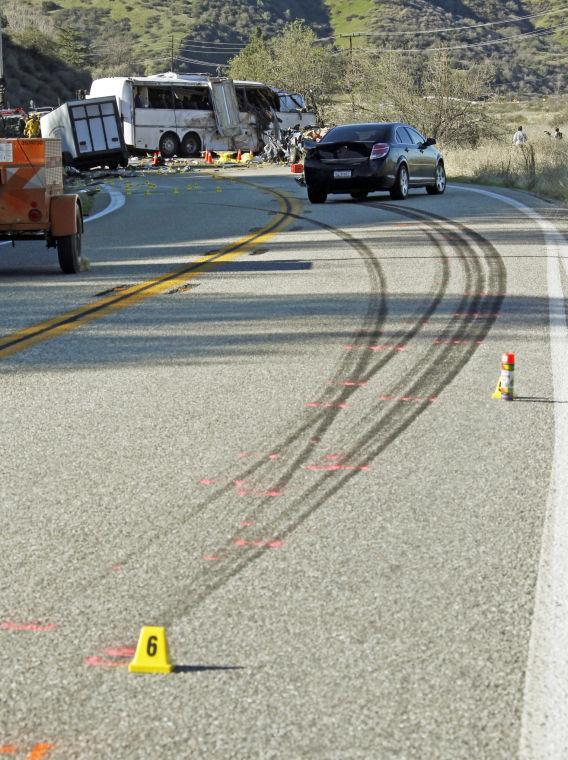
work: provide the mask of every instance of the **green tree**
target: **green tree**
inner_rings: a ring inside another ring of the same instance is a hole
[[[305,98],[310,108],[314,110],[320,121],[324,120],[333,95],[338,89],[344,73],[344,67],[341,59],[330,46],[322,46],[318,44],[316,34],[302,21],[295,21],[285,26],[282,33],[268,41],[263,38],[259,30],[256,31],[250,43],[236,56],[229,63],[229,74],[234,78],[260,81],[285,90],[302,94]]]
[[[230,76],[236,79],[255,81],[266,81],[267,73],[272,69],[272,56],[270,48],[259,27],[257,27],[248,45],[239,52],[229,63],[229,72]]]
[[[80,69],[85,67],[86,63],[85,44],[80,34],[72,28],[63,28],[58,32],[57,41],[57,51],[60,58],[71,66]]]
[[[285,26],[282,34],[275,37],[272,43],[273,61],[273,81],[275,85],[287,90],[305,95],[309,107],[314,110],[320,121],[324,122],[334,94],[339,88],[345,73],[342,58],[336,54],[331,46],[318,44],[316,34],[303,21],[295,21]]]

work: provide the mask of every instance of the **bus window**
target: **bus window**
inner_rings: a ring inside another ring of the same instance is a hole
[[[156,109],[169,109],[173,108],[172,101],[172,94],[170,88],[156,87],[148,87],[148,94],[149,108]]]
[[[176,110],[211,110],[208,88],[203,87],[199,88],[195,87],[190,88],[186,87],[176,87],[174,90],[174,105]]]
[[[247,112],[247,103],[245,91],[244,87],[237,86],[236,91],[237,101],[239,109],[239,112]]]
[[[134,108],[148,108],[148,87],[133,87],[134,101]]]
[[[290,113],[307,110],[304,99],[300,94],[279,92],[280,106],[280,111],[286,113]]]
[[[279,105],[277,96],[267,87],[263,88],[255,87],[246,87],[246,96],[249,104],[256,108],[264,109],[272,109],[277,110]]]

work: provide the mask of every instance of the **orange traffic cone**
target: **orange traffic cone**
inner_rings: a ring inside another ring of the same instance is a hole
[[[237,153],[236,161],[239,162],[241,162],[242,158],[242,153],[240,148]]]
[[[160,151],[155,151],[153,155],[152,164],[152,166],[157,166],[161,165],[161,156]]]

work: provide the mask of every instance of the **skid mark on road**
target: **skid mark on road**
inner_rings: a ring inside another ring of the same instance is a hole
[[[121,291],[24,329],[0,338],[0,359],[29,348],[34,345],[54,338],[122,309],[131,307],[145,300],[182,286],[192,279],[214,269],[219,265],[240,257],[261,243],[267,242],[291,223],[297,202],[288,196],[278,195],[279,209],[275,214],[276,217],[258,231],[216,251],[213,255],[202,256],[185,266],[152,279],[127,288]]]
[[[304,487],[279,500],[257,497],[258,505],[249,517],[260,537],[269,535],[271,541],[283,541],[353,477],[364,477],[370,463],[424,412],[465,365],[492,324],[492,320],[473,320],[470,315],[486,309],[492,313],[498,313],[506,282],[503,263],[493,246],[466,228],[421,212],[389,206],[389,211],[421,221],[426,237],[439,250],[443,270],[429,301],[407,328],[399,328],[396,344],[406,344],[422,331],[440,306],[449,281],[449,265],[445,247],[449,246],[456,254],[464,274],[464,292],[457,309],[464,316],[445,315],[449,324],[439,332],[441,340],[465,340],[463,345],[438,346],[423,358],[418,358],[399,384],[401,390],[385,389],[384,395],[416,398],[413,404],[401,400],[387,405],[378,399],[374,402],[377,412],[370,415],[368,406],[353,424],[355,436],[341,463],[328,462],[308,472]],[[322,442],[342,409],[326,408],[308,412],[312,417],[302,416],[297,427],[276,445],[271,441],[265,448],[286,456],[256,461],[233,478],[215,476],[203,480],[215,487],[209,498],[192,509],[182,523],[192,520],[209,508],[215,508],[218,517],[230,519],[234,481],[251,482],[251,491],[263,490],[256,484],[263,480],[271,483],[271,491],[281,492],[304,467],[318,462],[316,448],[321,450]],[[235,532],[221,548],[212,546],[204,553],[205,565],[179,591],[159,617],[168,622],[194,607],[266,552],[266,546],[244,545],[236,553],[234,541],[243,537],[240,521],[235,520]],[[370,269],[371,283],[368,315],[351,345],[367,345],[381,334],[388,311],[386,282],[377,257],[367,245],[343,231],[315,220],[303,220],[336,234],[355,248]],[[371,351],[345,352],[332,381],[352,376],[365,383],[401,353],[392,350],[378,354]],[[320,402],[342,404],[361,389],[357,386],[332,387],[326,385]],[[479,293],[489,293],[486,301]],[[480,260],[477,248],[485,255]],[[483,264],[490,270],[485,276]],[[180,606],[181,598],[188,601]]]
[[[271,531],[277,540],[285,541],[307,519],[345,486],[354,477],[362,477],[374,460],[438,399],[440,393],[463,368],[493,324],[495,315],[481,322],[472,316],[482,310],[494,315],[498,314],[506,287],[506,272],[503,262],[495,248],[486,240],[465,226],[423,212],[393,209],[388,209],[424,221],[432,238],[439,237],[456,252],[465,276],[465,292],[476,295],[463,295],[458,311],[459,316],[448,315],[448,325],[440,335],[440,340],[459,340],[461,344],[441,345],[416,361],[397,385],[405,391],[397,394],[392,388],[383,396],[396,396],[389,405],[379,398],[376,403],[381,412],[369,415],[369,408],[354,428],[355,439],[343,456],[345,462],[320,462],[312,469],[306,461],[306,445],[301,449],[280,475],[279,485],[283,487],[289,483],[297,470],[310,468],[315,480],[286,500],[278,512],[266,511],[266,504],[261,504],[250,516],[261,531]],[[248,546],[248,553],[241,560],[227,545],[215,553],[221,559],[198,576],[187,590],[193,597],[182,609],[170,610],[170,616],[193,608],[265,553],[254,546]],[[421,330],[438,307],[448,281],[447,261],[441,289],[401,342],[406,342]],[[329,417],[336,417],[338,410],[324,410],[320,424],[310,428],[300,427],[302,437],[309,433],[313,440],[322,441],[329,427]],[[398,354],[392,352],[389,356],[377,358],[356,374],[365,381],[371,379],[386,360]],[[361,391],[356,387],[344,387],[334,403],[343,403],[353,394]],[[268,462],[264,459],[260,464],[260,472],[278,467],[279,462]],[[295,438],[291,436],[288,440],[271,448],[284,452]],[[438,248],[443,251],[442,241],[436,240]],[[369,418],[374,422],[364,423]]]

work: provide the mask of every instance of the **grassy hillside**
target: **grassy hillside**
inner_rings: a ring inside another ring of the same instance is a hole
[[[377,38],[353,37],[352,45],[382,50],[386,47],[420,48],[477,44],[507,36],[568,24],[564,12],[504,25],[479,27],[450,32],[432,31],[447,26],[472,26],[564,7],[564,0],[20,0],[19,7],[30,6],[40,11],[54,30],[73,30],[79,35],[80,45],[86,56],[84,63],[93,74],[146,73],[168,70],[171,66],[172,42],[177,70],[216,71],[213,64],[223,64],[238,48],[228,46],[243,44],[258,26],[268,35],[276,34],[285,23],[302,17],[323,37],[373,31]],[[502,93],[542,94],[563,92],[568,85],[568,28],[550,36],[534,37],[493,46],[466,47],[453,53],[458,60],[488,59],[495,63],[498,91]],[[14,65],[12,80],[22,93],[35,88]],[[63,72],[61,82],[76,89],[77,80],[70,83],[67,72]],[[345,37],[337,39],[337,44],[347,46],[350,40]],[[191,63],[187,58],[204,63]]]
[[[368,47],[373,41],[378,47],[419,48],[470,45],[453,53],[458,60],[472,60],[489,59],[497,70],[497,84],[501,92],[513,91],[527,94],[562,93],[568,85],[568,22],[565,11],[555,13],[566,6],[562,0],[444,0],[327,0],[331,22],[337,34],[356,34],[361,31],[377,33],[376,38],[353,36],[352,45]],[[512,23],[489,26],[479,26],[488,22],[505,21],[545,11],[551,11],[543,16]],[[527,38],[493,45],[481,44],[505,37],[529,33]],[[436,32],[432,30],[469,25],[473,28],[456,31]],[[549,28],[567,26],[551,36],[537,34]],[[341,45],[349,45],[349,39],[339,39]]]

